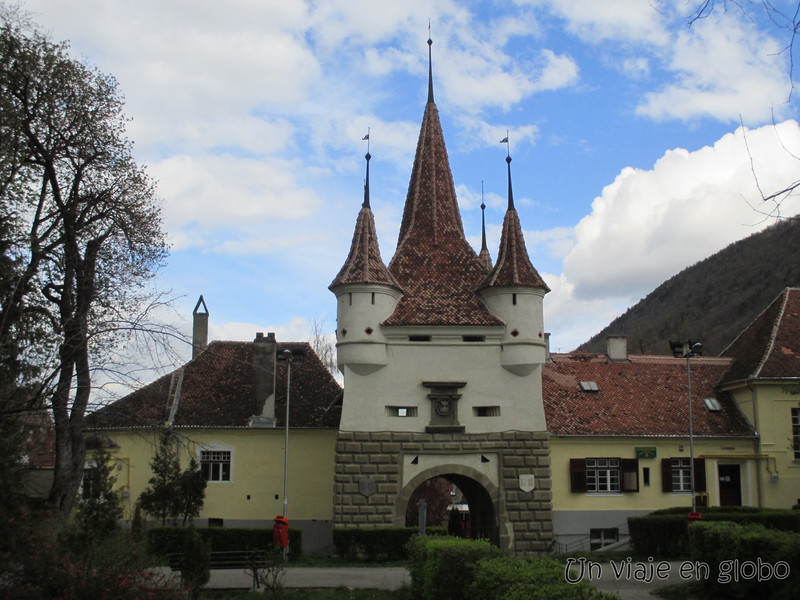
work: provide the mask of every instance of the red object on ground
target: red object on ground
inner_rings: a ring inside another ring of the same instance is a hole
[[[273,541],[275,546],[282,548],[286,548],[288,545],[288,533],[289,521],[283,516],[279,515],[274,519],[273,530]]]
[[[688,515],[688,523],[690,524],[703,518],[701,513],[696,512],[690,512]]]

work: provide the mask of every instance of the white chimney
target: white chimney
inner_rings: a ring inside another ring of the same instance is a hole
[[[607,335],[607,355],[611,363],[612,362],[628,362],[627,341],[627,337],[624,335]]]

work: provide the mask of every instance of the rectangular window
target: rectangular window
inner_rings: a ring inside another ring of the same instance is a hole
[[[476,417],[498,417],[501,415],[499,406],[478,406],[473,408],[473,412]]]
[[[675,458],[663,458],[661,462],[662,478],[662,492],[691,492],[691,459],[687,457],[677,457]],[[694,489],[696,493],[706,491],[705,467],[704,459],[696,458],[694,465],[695,476]]]
[[[98,499],[99,493],[99,475],[97,467],[93,463],[85,466],[80,488],[81,496],[83,500]]]
[[[471,343],[484,342],[485,340],[485,336],[476,336],[464,335],[466,336],[462,336],[462,341]]]
[[[672,492],[691,492],[691,458],[671,458],[670,461],[671,468]]]
[[[603,493],[639,492],[638,459],[604,458],[570,459],[570,483],[572,492]]]
[[[590,529],[590,551],[594,551],[619,541],[619,528],[603,528],[601,529]]]
[[[794,455],[794,460],[800,461],[800,408],[792,408],[791,411],[792,433],[792,443]]]
[[[414,342],[430,342],[431,340],[431,336],[427,335],[410,335],[409,337],[409,341]]]
[[[394,417],[417,417],[417,406],[386,406],[386,412],[387,416]]]
[[[220,451],[216,450],[212,451],[203,450],[201,453],[201,470],[204,476],[207,481],[230,481],[231,467],[231,451]]]
[[[594,492],[598,493],[607,492],[620,492],[620,478],[619,459],[613,458],[586,458],[586,484],[587,492]]]

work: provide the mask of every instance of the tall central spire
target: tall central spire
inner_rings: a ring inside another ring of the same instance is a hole
[[[389,270],[405,292],[394,313],[384,324],[391,325],[496,325],[501,323],[486,307],[476,295],[475,290],[487,274],[487,269],[466,239],[458,206],[454,184],[437,107],[434,101],[431,51],[432,41],[428,39],[429,51],[428,99],[425,108],[395,254],[389,265]]]

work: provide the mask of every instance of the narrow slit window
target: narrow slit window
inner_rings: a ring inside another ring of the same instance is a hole
[[[499,406],[477,406],[473,408],[473,412],[476,417],[499,417],[501,414]]]
[[[386,412],[387,416],[394,417],[417,417],[417,406],[386,406]]]
[[[408,339],[412,342],[430,342],[431,340],[431,336],[429,335],[410,335]]]
[[[485,336],[474,336],[464,335],[466,336],[462,336],[462,341],[465,342],[473,343],[484,342],[485,340]]]

